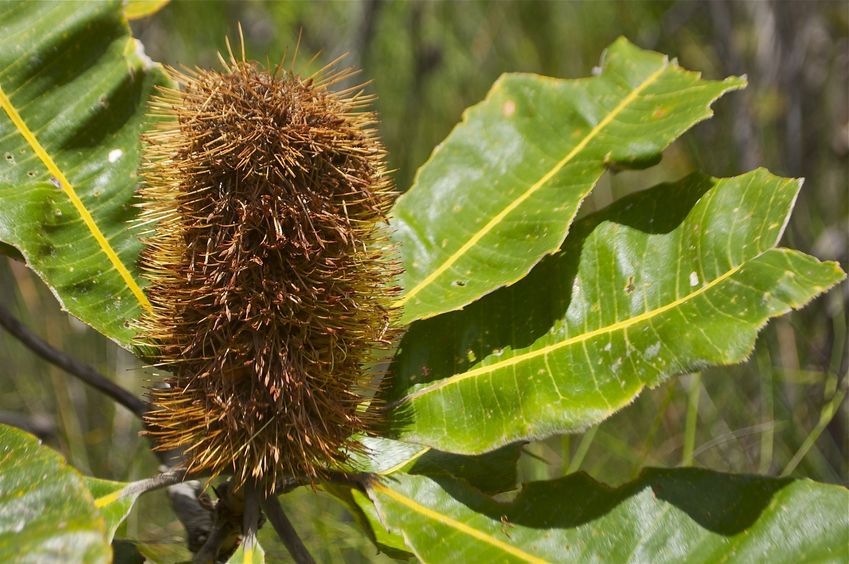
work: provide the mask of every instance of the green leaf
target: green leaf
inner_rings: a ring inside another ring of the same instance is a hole
[[[402,472],[432,476],[447,476],[463,479],[475,484],[479,490],[488,493],[498,493],[514,489],[517,481],[517,463],[523,443],[508,445],[492,452],[476,456],[465,456],[441,451],[380,437],[362,437],[361,440],[367,451],[351,453],[353,470],[386,476]],[[349,511],[360,529],[364,532],[380,551],[396,559],[406,559],[412,557],[402,538],[388,531],[381,523],[371,500],[356,489],[331,483],[322,484],[323,489],[341,501]]]
[[[361,437],[357,439],[362,443],[365,450],[350,453],[351,463],[351,469],[355,471],[386,475],[408,468],[416,459],[428,452],[429,448],[381,437]]]
[[[435,476],[446,475],[463,479],[475,484],[482,491],[493,493],[506,491],[515,488],[517,477],[517,463],[524,443],[514,443],[484,454],[472,456],[450,453],[382,437],[363,437],[359,438],[366,451],[352,451],[350,470],[358,472],[366,472],[385,476],[400,472]]]
[[[323,489],[343,503],[353,518],[358,527],[371,541],[379,551],[397,559],[409,559],[413,557],[401,536],[388,531],[380,521],[373,503],[366,495],[354,488],[329,483],[322,485]]]
[[[154,14],[160,10],[168,4],[170,0],[124,0],[124,15],[129,20],[141,19]]]
[[[801,306],[844,277],[839,267],[788,249],[775,249],[801,184],[758,170],[735,178],[712,179],[696,175],[631,196],[577,223],[561,252],[543,261],[521,283],[498,291],[464,310],[414,324],[404,337],[393,365],[393,424],[400,439],[452,452],[480,453],[514,441],[580,430],[601,421],[633,400],[645,386],[656,386],[669,375],[684,373],[708,365],[742,362],[752,350],[758,332],[769,319]]]
[[[395,306],[403,306],[402,323],[459,309],[493,290],[520,280],[543,256],[558,250],[580,205],[607,167],[644,167],[660,161],[662,150],[689,128],[711,115],[710,104],[725,92],[743,87],[746,80],[733,77],[721,82],[701,80],[699,74],[685,71],[661,54],[640,50],[622,37],[605,52],[599,77],[576,80],[562,80],[526,74],[505,74],[494,85],[484,101],[466,111],[461,122],[421,168],[411,189],[399,198],[392,213],[405,271],[400,280],[405,292]]]
[[[245,542],[241,543],[234,553],[228,560],[228,564],[265,564],[265,552],[261,545],[254,538],[252,542]]]
[[[481,492],[493,494],[515,489],[517,482],[517,463],[523,447],[525,443],[514,443],[489,452],[478,455],[462,455],[431,449],[415,460],[406,473],[433,477],[446,476],[462,479],[474,485]]]
[[[580,473],[556,481],[527,483],[513,501],[499,503],[459,481],[397,474],[372,488],[370,493],[386,526],[403,534],[408,544],[423,562],[474,561],[507,562],[785,562],[845,562],[849,556],[849,492],[843,487],[819,484],[811,481],[738,476],[691,468],[666,470],[648,469],[635,481],[612,490]]]
[[[99,510],[105,521],[107,533],[107,540],[111,543],[117,529],[129,514],[136,500],[143,491],[127,491],[125,496],[125,488],[130,484],[88,477],[84,477],[84,481],[95,501],[95,505]]]
[[[64,461],[60,455],[49,448],[41,446],[39,439],[12,427],[0,424],[0,562],[110,562],[111,554],[103,522],[80,475]]]
[[[20,250],[29,265],[47,283],[67,311],[127,348],[133,333],[128,323],[137,317],[141,308],[149,305],[139,285],[136,264],[141,245],[137,228],[128,225],[137,215],[133,204],[140,153],[140,135],[145,123],[145,104],[155,84],[165,83],[162,70],[145,56],[140,44],[131,37],[119,0],[107,2],[0,2],[0,15],[4,32],[0,50],[0,240]]]
[[[387,476],[400,472],[433,476],[447,476],[464,479],[475,484],[480,491],[491,493],[503,492],[515,488],[517,477],[517,463],[523,444],[519,443],[503,447],[492,452],[476,456],[467,456],[444,452],[380,437],[362,437],[361,441],[367,450],[352,453],[354,470]],[[360,529],[364,532],[380,551],[394,558],[407,558],[412,556],[401,538],[387,531],[378,518],[371,500],[356,489],[326,482],[322,487],[346,506]]]

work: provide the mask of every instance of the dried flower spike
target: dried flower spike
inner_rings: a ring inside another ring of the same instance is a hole
[[[142,220],[155,224],[142,259],[153,311],[141,320],[140,334],[160,364],[171,370],[167,387],[152,390],[153,409],[146,418],[160,449],[183,448],[191,471],[233,474],[239,483],[255,479],[269,489],[284,475],[315,480],[345,460],[345,451],[358,447],[351,435],[373,429],[375,414],[362,408],[372,376],[366,367],[390,337],[391,313],[388,307],[398,290],[391,283],[398,270],[386,236],[386,215],[394,196],[384,168],[384,150],[373,132],[373,116],[363,110],[372,100],[355,89],[335,93],[327,88],[350,75],[349,71],[324,70],[306,79],[278,66],[271,75],[254,63],[231,56],[223,71],[168,71],[182,89],[164,89],[153,104],[153,116],[166,119],[146,137]]]

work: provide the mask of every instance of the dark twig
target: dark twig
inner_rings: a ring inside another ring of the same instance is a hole
[[[233,536],[233,528],[226,523],[215,529],[212,524],[214,518],[211,508],[204,507],[202,486],[196,481],[186,482],[185,469],[169,467],[180,466],[181,457],[178,453],[154,451],[167,469],[157,476],[127,485],[122,495],[136,494],[163,487],[167,487],[173,509],[187,530],[189,547],[192,552],[206,548],[216,554],[224,542]],[[35,334],[6,309],[0,305],[0,325],[34,353],[105,394],[142,419],[149,406],[146,402],[109,380],[91,367],[56,349]],[[201,558],[207,557],[201,553]]]
[[[135,495],[162,488],[171,486],[183,482],[186,478],[186,472],[182,469],[177,468],[165,471],[153,477],[132,482],[126,485],[121,492],[121,497],[131,495]]]
[[[314,560],[301,540],[293,526],[285,514],[276,496],[272,495],[266,497],[262,497],[260,503],[265,514],[280,538],[297,564],[315,564]]]
[[[259,491],[255,485],[247,485],[245,493],[244,508],[242,530],[243,537],[242,544],[246,552],[254,549],[257,543],[256,536],[261,524],[262,514],[260,508],[260,495]]]
[[[222,547],[226,544],[231,537],[233,533],[229,523],[222,521],[217,521],[213,526],[208,538],[202,547],[195,555],[192,561],[193,564],[212,564],[218,561],[218,554],[222,551]]]
[[[187,544],[190,551],[195,554],[202,548],[208,539],[213,528],[214,516],[212,505],[201,481],[197,480],[189,480],[168,487],[167,492],[172,508],[187,532]]]
[[[0,325],[34,353],[108,396],[141,418],[147,408],[146,402],[106,378],[93,368],[54,348],[26,327],[6,309],[0,305]]]
[[[212,509],[213,520],[211,529],[205,543],[196,553],[193,559],[194,564],[207,564],[220,561],[226,561],[233,553],[239,544],[244,521],[245,505],[244,490],[238,490],[233,487],[233,481],[229,480],[214,488],[218,498]]]

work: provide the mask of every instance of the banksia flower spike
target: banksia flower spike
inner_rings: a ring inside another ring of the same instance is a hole
[[[160,449],[183,449],[191,472],[232,473],[239,484],[252,480],[269,490],[284,476],[315,481],[347,459],[345,452],[359,447],[351,435],[369,431],[376,424],[374,411],[362,408],[374,379],[368,365],[392,337],[390,304],[398,289],[391,284],[398,269],[387,239],[386,215],[394,197],[384,167],[384,150],[374,134],[374,117],[363,110],[372,100],[355,89],[334,93],[328,88],[351,74],[326,69],[306,79],[278,66],[272,73],[232,53],[222,72],[206,70],[168,71],[181,89],[164,89],[153,103],[152,115],[162,119],[157,129],[146,136],[142,220],[154,224],[142,260],[153,310],[140,321],[140,335],[157,361],[171,372],[166,387],[154,389],[147,423]]]

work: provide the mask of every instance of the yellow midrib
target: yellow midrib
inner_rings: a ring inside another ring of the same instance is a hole
[[[120,489],[100,497],[95,500],[95,507],[102,508],[114,502],[123,497],[125,488]]]
[[[152,306],[135,280],[102,232],[66,177],[29,128],[0,85],[0,104],[7,114],[19,132],[24,138],[37,156],[46,167],[52,176],[57,179],[63,191],[68,197],[84,223],[104,253],[143,308],[151,310]]]
[[[377,472],[379,474],[383,476],[387,476],[392,474],[396,472],[405,466],[416,460],[422,456],[426,453],[431,450],[430,447],[424,447],[408,458],[385,470]]]
[[[423,289],[431,284],[471,249],[488,233],[506,217],[533,194],[543,186],[574,158],[608,125],[668,68],[668,61],[664,60],[663,64],[625,97],[597,124],[574,147],[544,175],[497,214],[457,250],[453,253],[438,267],[419,282],[401,298],[393,303],[393,307],[400,307],[405,304]]]
[[[546,564],[545,560],[525,552],[518,548],[502,541],[452,518],[437,512],[403,495],[380,484],[373,484],[372,489],[394,500],[412,510],[430,519],[459,531],[478,540],[482,541],[524,561],[536,564]]]
[[[399,403],[407,402],[427,394],[461,381],[527,361],[600,335],[626,329],[631,326],[651,319],[673,309],[702,294],[732,276],[742,268],[742,264],[733,268],[694,291],[665,305],[630,318],[546,346],[536,350],[531,351],[488,365],[446,378],[432,385],[419,389],[401,399]]]

